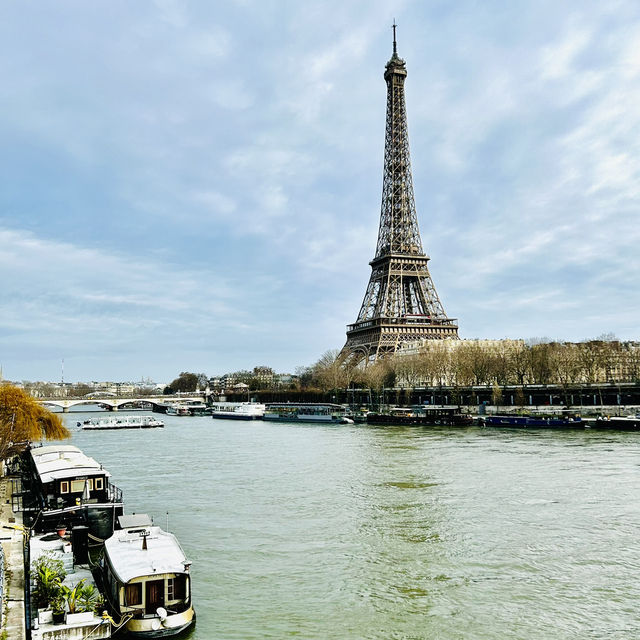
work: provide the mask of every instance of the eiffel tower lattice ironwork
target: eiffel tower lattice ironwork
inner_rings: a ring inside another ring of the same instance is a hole
[[[429,258],[423,251],[417,220],[412,180],[404,88],[404,82],[407,75],[406,64],[397,54],[396,28],[393,24],[393,54],[385,68],[384,76],[387,86],[387,100],[383,187],[380,224],[375,258],[370,262],[372,272],[356,323],[347,326],[347,340],[341,355],[353,363],[368,362],[395,352],[402,343],[420,339],[459,338],[456,320],[447,317],[437,293],[427,266]]]

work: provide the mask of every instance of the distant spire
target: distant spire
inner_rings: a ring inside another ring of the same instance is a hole
[[[393,55],[397,57],[397,53],[396,32],[396,27],[395,18],[392,26],[393,32]]]

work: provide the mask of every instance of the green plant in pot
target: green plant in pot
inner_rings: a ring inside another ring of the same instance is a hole
[[[86,584],[81,587],[77,602],[77,605],[80,611],[99,613],[104,605],[104,599],[94,584]]]
[[[48,554],[43,554],[34,563],[33,569],[35,576],[35,597],[38,608],[45,609],[53,609],[53,603],[61,594],[62,582],[66,575],[62,561]]]
[[[55,597],[51,604],[52,609],[53,623],[58,624],[64,622],[65,614],[65,599],[61,591],[58,596]]]
[[[81,587],[84,582],[84,579],[71,588],[65,585],[61,585],[62,596],[68,608],[69,613],[73,614],[78,612],[77,605]]]
[[[63,584],[61,587],[62,594],[67,606],[68,612],[72,614],[76,613],[91,612],[95,612],[103,605],[103,598],[99,592],[93,584],[86,584],[86,579],[83,578],[71,588]]]

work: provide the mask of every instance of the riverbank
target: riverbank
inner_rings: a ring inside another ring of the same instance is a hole
[[[20,513],[13,513],[11,504],[12,488],[11,478],[3,475],[0,479],[0,539],[4,553],[5,568],[4,572],[2,624],[0,638],[4,639],[19,640],[25,640],[25,608],[24,595],[25,591],[24,572],[22,518]]]

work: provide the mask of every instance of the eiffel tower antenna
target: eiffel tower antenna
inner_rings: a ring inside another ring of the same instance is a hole
[[[347,326],[347,341],[340,355],[354,364],[370,362],[395,352],[404,342],[422,339],[459,338],[456,320],[448,318],[440,301],[427,266],[429,258],[423,251],[418,225],[413,189],[404,90],[404,82],[407,75],[406,63],[397,55],[396,24],[394,19],[393,28],[393,55],[385,67],[384,78],[387,85],[387,100],[383,187],[380,222],[375,258],[370,262],[372,272],[356,323]]]
[[[393,32],[393,55],[397,57],[397,53],[396,32],[396,27],[395,18],[392,26]]]

